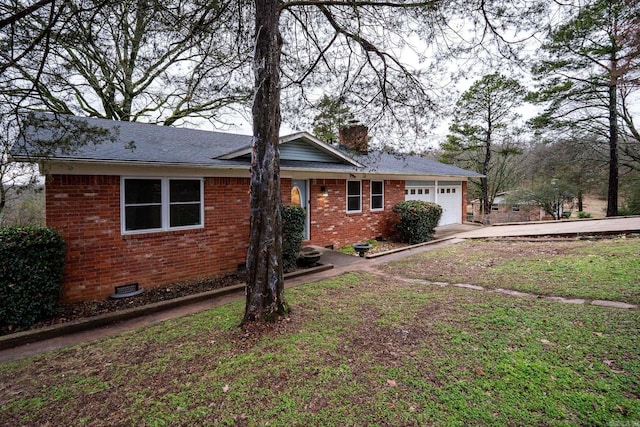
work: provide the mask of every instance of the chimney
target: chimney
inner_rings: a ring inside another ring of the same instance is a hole
[[[339,144],[344,147],[357,152],[365,154],[368,152],[368,128],[364,125],[360,124],[356,121],[352,121],[346,126],[339,129]]]

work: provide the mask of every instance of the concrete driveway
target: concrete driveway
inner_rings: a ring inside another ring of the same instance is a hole
[[[461,242],[465,239],[477,239],[499,237],[556,236],[566,236],[606,234],[629,232],[640,232],[640,216],[633,217],[620,217],[604,219],[593,219],[562,221],[550,221],[484,226],[472,223],[456,224],[437,228],[433,241],[412,246],[406,249],[401,249],[374,255],[369,255],[366,259],[319,247],[315,248],[323,253],[322,262],[333,265],[336,269],[296,280],[296,284],[321,278],[334,276],[353,269],[362,269],[422,252],[435,249],[449,244]]]
[[[626,232],[640,232],[640,216],[634,216],[630,217],[619,217],[600,219],[591,219],[556,221],[547,221],[541,222],[498,225],[477,228],[469,231],[463,231],[454,235],[459,238],[480,238],[503,237],[530,236],[561,235],[577,235],[608,234]]]

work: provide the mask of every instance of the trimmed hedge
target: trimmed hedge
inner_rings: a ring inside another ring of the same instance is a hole
[[[21,227],[0,227],[0,325],[18,325],[23,326],[30,325],[41,319],[54,315],[62,287],[65,256],[65,244],[63,239],[57,231],[51,228]]]
[[[392,210],[400,215],[400,221],[397,227],[401,241],[412,244],[421,243],[432,239],[442,214],[442,207],[437,204],[428,202],[413,200],[398,202]]]
[[[298,257],[301,250],[304,237],[304,229],[306,218],[306,213],[304,209],[298,206],[290,205],[283,205],[281,209],[282,223],[282,231],[283,241],[282,245],[283,269],[286,272],[294,270],[296,267]]]

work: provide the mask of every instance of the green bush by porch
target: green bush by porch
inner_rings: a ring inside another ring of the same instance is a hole
[[[442,207],[434,203],[415,200],[398,202],[393,209],[400,217],[400,221],[397,226],[400,240],[407,243],[414,244],[425,242],[431,239],[435,233],[435,230],[442,215]]]

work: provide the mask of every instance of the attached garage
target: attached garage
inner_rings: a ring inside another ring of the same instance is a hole
[[[463,199],[462,182],[458,181],[406,181],[405,188],[405,200],[417,200],[436,203],[440,205],[443,209],[443,213],[440,221],[439,226],[462,223],[462,213]]]

